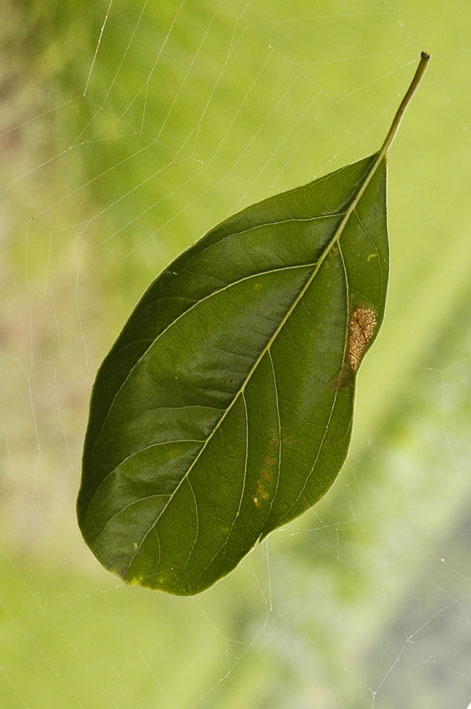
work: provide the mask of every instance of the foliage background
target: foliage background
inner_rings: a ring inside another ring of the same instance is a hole
[[[421,0],[318,1],[244,0],[113,2],[92,64],[109,0],[4,2],[0,11],[1,282],[2,444],[0,479],[0,704],[7,707],[322,707],[465,707],[471,698],[470,652],[469,481],[465,471],[470,397],[466,307],[469,302],[470,51],[467,31],[471,17],[469,2],[453,0],[446,6]],[[82,541],[75,522],[75,502],[90,389],[98,366],[141,292],[172,257],[232,211],[367,155],[378,148],[423,48],[433,54],[429,72],[407,115],[390,156],[389,191],[391,278],[384,329],[360,372],[352,450],[340,478],[319,505],[256,549],[233,574],[196,599],[183,599],[124,586],[98,565]]]

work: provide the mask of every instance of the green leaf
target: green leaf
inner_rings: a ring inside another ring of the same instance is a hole
[[[386,155],[408,101],[425,68],[424,56],[380,152],[315,181],[252,206],[222,222],[179,257],[152,284],[135,309],[99,371],[94,387],[84,452],[82,484],[78,501],[78,518],[83,537],[102,564],[128,582],[185,595],[202,591],[233,569],[260,539],[314,505],[330,488],[346,457],[351,431],[356,372],[365,353],[377,335],[383,317],[388,271],[386,208]]]

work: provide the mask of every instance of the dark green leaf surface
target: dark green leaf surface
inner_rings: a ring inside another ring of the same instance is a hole
[[[383,316],[388,268],[385,190],[387,176],[383,151],[298,188],[263,201],[225,220],[179,257],[149,287],[99,371],[93,392],[78,505],[79,523],[86,542],[103,565],[129,582],[178,594],[199,593],[233,569],[259,539],[312,506],[330,488],[346,457],[351,429],[356,371],[365,350],[375,338]]]
[[[95,384],[84,451],[82,483],[78,501],[78,517],[83,536],[101,563],[126,581],[183,595],[199,593],[233,569],[258,540],[315,504],[331,486],[346,457],[351,431],[356,373],[367,348],[372,344],[383,318],[388,270],[386,207],[386,156],[407,106],[423,76],[430,56],[425,51],[379,152],[306,185],[258,203],[224,221],[173,262],[147,290],[100,369]]]

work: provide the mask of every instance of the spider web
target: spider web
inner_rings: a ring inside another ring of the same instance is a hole
[[[464,30],[443,28],[437,11],[401,2],[320,3],[241,0],[120,3],[108,0],[75,9],[65,2],[51,20],[46,9],[28,12],[8,2],[5,11],[4,110],[1,127],[3,200],[2,358],[1,589],[0,697],[3,706],[338,707],[466,707],[471,697],[469,662],[470,576],[465,560],[470,538],[469,483],[465,470],[469,404],[469,344],[466,340],[466,259],[464,155],[469,155],[469,51]],[[142,291],[169,260],[221,219],[254,201],[307,181],[372,152],[379,144],[423,48],[438,54],[391,155],[389,173],[392,274],[386,318],[380,338],[361,368],[352,449],[335,487],[317,506],[255,549],[234,573],[197,598],[177,598],[125,586],[99,567],[79,536],[74,510],[90,390],[96,370]],[[444,184],[444,165],[457,166],[453,185]],[[456,1],[457,16],[468,11]]]

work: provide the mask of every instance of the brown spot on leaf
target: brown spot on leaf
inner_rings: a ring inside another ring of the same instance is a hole
[[[259,480],[255,487],[255,496],[259,504],[261,500],[262,501],[269,500],[271,496],[270,491],[266,489],[262,480]]]
[[[360,364],[363,355],[374,334],[377,323],[376,313],[371,309],[367,308],[357,308],[353,311],[350,326],[350,336],[348,354],[348,358],[351,369],[356,372]]]

